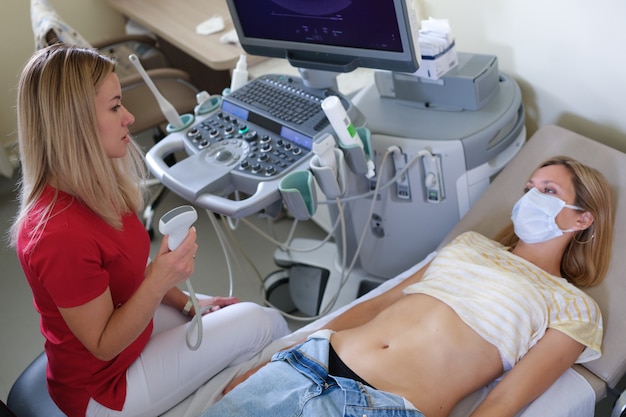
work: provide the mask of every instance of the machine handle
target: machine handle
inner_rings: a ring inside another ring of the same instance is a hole
[[[499,154],[484,164],[467,172],[467,176],[469,184],[473,184],[479,182],[496,174],[502,170],[517,154],[519,150],[524,144],[526,140],[526,132],[525,127],[522,126],[522,128],[515,140],[505,149]]]
[[[217,167],[213,166],[202,169],[205,155],[203,151],[192,155],[171,167],[165,163],[165,157],[185,149],[183,133],[177,132],[169,135],[154,145],[146,154],[146,162],[152,174],[168,188],[183,198],[204,208],[230,217],[237,218],[248,216],[257,212],[267,207],[281,198],[278,188],[280,179],[262,181],[258,182],[254,194],[245,199],[236,201],[215,194],[215,192],[222,192],[227,195],[234,190],[234,186],[231,172],[233,167]],[[194,182],[198,184],[189,184]]]
[[[251,215],[269,206],[277,201],[281,198],[278,188],[279,180],[271,180],[269,181],[260,181],[257,185],[255,193],[246,199],[235,201],[210,193],[206,193],[199,195],[195,202],[197,204],[212,211],[234,218],[239,218]]]
[[[172,154],[184,150],[184,141],[183,136],[178,133],[173,133],[164,138],[153,145],[146,155],[146,163],[149,169],[154,176],[161,181],[164,177],[168,176],[167,172],[169,168],[163,159]]]

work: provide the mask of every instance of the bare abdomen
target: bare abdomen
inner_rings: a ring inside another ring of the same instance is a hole
[[[365,325],[335,333],[331,339],[331,343],[341,359],[357,374],[376,388],[402,396],[411,402],[428,417],[447,416],[456,403],[466,395],[487,384],[502,373],[502,363],[496,348],[482,338],[460,319],[450,307],[435,298],[421,294],[411,294],[405,296]]]

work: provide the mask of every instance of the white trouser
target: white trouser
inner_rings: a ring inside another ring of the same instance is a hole
[[[186,343],[186,334],[190,321],[178,311],[168,306],[159,306],[154,318],[154,330],[151,338],[140,356],[127,370],[127,391],[125,403],[122,411],[114,411],[103,406],[91,399],[86,413],[86,417],[152,417],[162,414],[188,396],[225,367],[248,360],[272,341],[285,335],[289,332],[286,322],[280,314],[275,310],[247,302],[243,302],[228,306],[203,317],[202,321],[203,333],[203,340],[197,351],[190,350]],[[190,331],[191,343],[195,342],[197,333],[195,328]]]

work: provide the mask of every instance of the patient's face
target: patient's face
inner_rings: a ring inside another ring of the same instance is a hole
[[[576,195],[570,172],[563,165],[550,165],[536,170],[527,183],[525,189],[529,190],[534,187],[541,192],[563,200],[566,204],[575,205]],[[576,210],[563,209],[556,217],[556,222],[560,229],[568,229],[575,226],[575,221],[581,213]]]

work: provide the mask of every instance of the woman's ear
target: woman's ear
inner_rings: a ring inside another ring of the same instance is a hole
[[[580,229],[578,230],[585,230],[590,227],[593,223],[594,221],[594,217],[592,213],[588,211],[584,211],[579,217],[577,221],[577,225]]]

